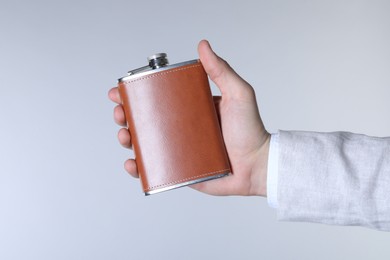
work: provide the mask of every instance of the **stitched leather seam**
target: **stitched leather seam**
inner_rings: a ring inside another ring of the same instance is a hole
[[[183,179],[167,183],[154,186],[148,187],[147,189],[148,191],[153,190],[153,189],[162,187],[179,183],[195,179],[199,177],[203,177],[209,175],[211,175],[217,173],[223,172],[231,169],[229,168],[221,170],[212,172],[211,172],[199,175],[190,177]]]
[[[164,72],[157,73],[147,76],[135,79],[130,81],[126,81],[125,84],[126,84],[142,80],[146,79],[160,76],[171,73],[179,71],[186,70],[192,68],[199,67],[202,65],[200,64],[196,64],[198,65],[194,65],[182,68],[176,68],[178,69],[169,70]]]

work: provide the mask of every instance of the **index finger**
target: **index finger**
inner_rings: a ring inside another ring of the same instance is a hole
[[[110,90],[108,93],[109,99],[118,104],[121,104],[121,99],[119,93],[118,87],[115,87],[111,89]]]

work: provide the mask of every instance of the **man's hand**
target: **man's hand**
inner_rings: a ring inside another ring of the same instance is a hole
[[[267,163],[269,147],[270,135],[265,129],[260,117],[253,88],[245,81],[222,59],[215,54],[207,41],[204,40],[199,43],[198,50],[199,56],[205,70],[208,75],[221,91],[221,97],[214,97],[215,106],[219,117],[223,136],[232,170],[232,175],[218,179],[192,185],[191,187],[205,193],[215,195],[255,195],[266,196]],[[118,104],[114,110],[114,118],[117,124],[122,126],[126,126],[124,111],[121,105],[119,93],[117,88],[112,88],[108,94],[111,100]],[[130,135],[127,128],[121,128],[118,134],[118,138],[121,145],[127,148],[131,148],[131,144]],[[135,160],[130,159],[125,162],[125,169],[134,177],[138,177],[138,174]]]

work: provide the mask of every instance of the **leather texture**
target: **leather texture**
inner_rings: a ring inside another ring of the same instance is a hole
[[[199,61],[196,63],[170,69],[144,76],[134,77],[119,83],[119,89],[134,149],[136,162],[144,192],[148,192],[203,178],[230,172],[230,167],[211,93],[207,75]]]

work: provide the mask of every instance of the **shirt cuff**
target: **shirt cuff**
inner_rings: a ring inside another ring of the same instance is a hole
[[[269,153],[268,161],[267,178],[267,199],[269,207],[278,208],[277,187],[278,189],[278,172],[279,150],[279,133],[271,134]]]

